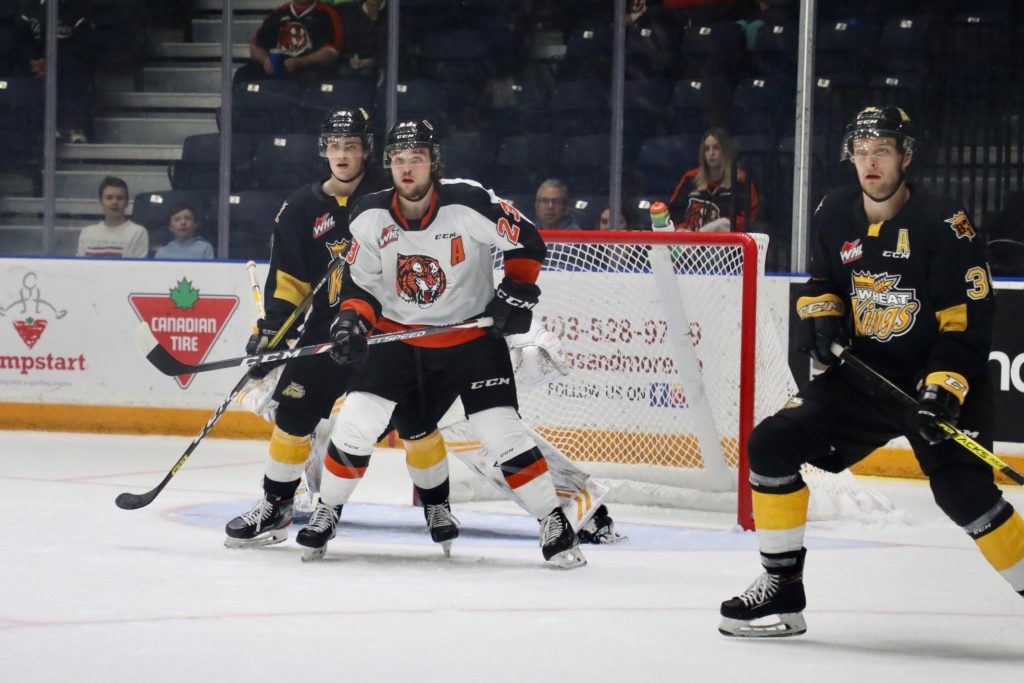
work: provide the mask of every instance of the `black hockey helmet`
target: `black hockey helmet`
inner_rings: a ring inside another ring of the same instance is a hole
[[[846,127],[841,149],[841,161],[853,157],[853,142],[858,139],[870,137],[891,137],[895,139],[897,148],[902,154],[912,153],[915,139],[912,121],[907,113],[899,107],[891,105],[882,107],[869,106],[861,110]]]
[[[387,135],[384,150],[384,168],[391,168],[391,157],[393,153],[400,150],[421,148],[425,147],[429,148],[431,164],[440,164],[440,141],[439,136],[430,121],[426,120],[419,121],[405,121],[397,123],[390,129]]]
[[[333,137],[356,137],[361,139],[367,152],[372,152],[373,146],[373,134],[368,115],[364,109],[358,108],[354,110],[340,109],[332,110],[321,125],[319,139],[319,151],[321,158],[326,156],[328,140]]]

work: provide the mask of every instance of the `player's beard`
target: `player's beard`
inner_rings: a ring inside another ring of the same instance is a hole
[[[422,183],[418,183],[408,186],[400,182],[396,186],[396,191],[402,199],[411,202],[417,202],[426,197],[432,187],[433,182],[433,178],[429,178]]]
[[[885,202],[896,194],[905,181],[905,174],[901,168],[897,177],[886,191],[881,194],[873,194],[868,192],[861,182],[862,193],[874,202],[879,203]]]

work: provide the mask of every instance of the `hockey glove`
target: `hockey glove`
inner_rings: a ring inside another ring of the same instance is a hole
[[[539,300],[540,289],[536,284],[518,283],[505,276],[496,289],[494,296],[485,309],[484,316],[492,317],[494,321],[489,333],[495,336],[504,336],[529,332],[532,320],[532,310]]]
[[[940,420],[955,426],[959,416],[961,406],[968,390],[968,384],[965,378],[957,373],[947,372],[933,372],[926,377],[918,395],[918,405],[911,416],[918,433],[931,445],[937,444],[951,436],[935,423]]]
[[[353,309],[344,308],[338,314],[332,323],[330,331],[334,346],[329,353],[332,359],[340,365],[364,362],[368,354],[368,344],[366,334],[370,328],[367,321]]]
[[[245,354],[250,355],[259,354],[266,350],[271,339],[277,335],[282,321],[271,321],[264,319],[259,319],[256,324],[256,331],[250,337],[245,347]],[[261,379],[280,363],[267,363],[250,366],[248,375],[254,379]]]
[[[797,348],[801,351],[809,353],[815,361],[828,367],[839,360],[831,351],[833,341],[845,345],[844,316],[845,308],[841,299],[836,295],[827,293],[817,296],[801,296],[797,302],[797,311],[800,319],[797,326],[796,336]]]

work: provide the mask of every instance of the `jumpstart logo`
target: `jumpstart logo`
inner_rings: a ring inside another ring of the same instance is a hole
[[[238,297],[231,295],[203,295],[184,277],[166,294],[129,294],[129,301],[139,319],[147,323],[158,341],[178,359],[189,364],[197,364],[203,362],[238,305]],[[187,389],[194,375],[183,375],[174,378],[182,389]]]
[[[23,277],[18,290],[17,298],[6,305],[0,306],[0,317],[11,321],[11,326],[27,350],[32,350],[40,341],[52,321],[60,320],[67,315],[67,309],[60,309],[44,297],[35,272],[27,272]],[[86,359],[83,353],[73,356],[56,355],[49,353],[42,355],[34,355],[23,352],[19,354],[0,354],[0,370],[17,370],[19,375],[25,375],[34,370],[71,371],[82,371],[86,369]]]

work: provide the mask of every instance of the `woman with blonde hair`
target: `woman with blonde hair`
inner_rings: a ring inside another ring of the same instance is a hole
[[[671,219],[677,231],[700,231],[711,232],[746,231],[758,215],[758,197],[756,189],[744,170],[734,167],[736,152],[728,132],[722,127],[712,127],[701,136],[698,166],[686,172],[678,182],[668,204]]]

